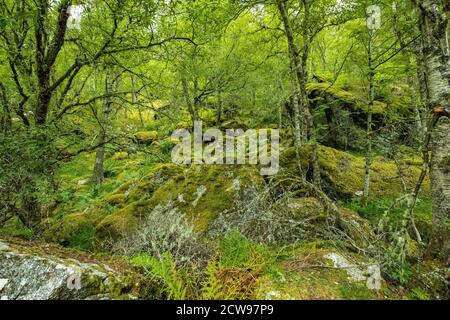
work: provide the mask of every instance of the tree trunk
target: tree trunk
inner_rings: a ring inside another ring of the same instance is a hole
[[[312,150],[311,164],[313,172],[313,184],[319,189],[321,189],[321,181],[318,148],[317,132],[314,128],[314,121],[310,110],[310,106],[307,88],[307,84],[309,79],[308,66],[311,42],[310,29],[310,7],[313,1],[309,0],[302,0],[304,11],[304,17],[302,29],[303,46],[302,51],[302,64],[300,82],[299,80],[300,90],[302,97],[302,101],[301,105],[303,110],[302,117],[304,125],[307,129],[307,135],[311,140],[313,145]]]
[[[220,89],[218,92],[218,105],[217,109],[216,124],[218,125],[220,124],[222,120],[223,104],[223,97],[222,92]]]
[[[181,81],[182,85],[183,93],[188,110],[191,116],[192,124],[192,126],[194,126],[194,122],[199,120],[198,111],[197,113],[196,105],[191,99],[189,92],[189,88],[188,81],[186,77],[185,72],[183,69],[180,74]]]
[[[136,76],[134,75],[132,75],[132,106],[137,105],[140,122],[140,124],[142,128],[145,126],[142,114],[141,107],[139,101],[138,95],[136,91]]]
[[[65,0],[61,2],[58,8],[58,17],[57,24],[54,35],[50,44],[46,28],[48,27],[46,19],[50,6],[48,0],[40,0],[38,3],[38,8],[35,27],[35,40],[36,44],[35,57],[35,64],[37,79],[37,96],[35,114],[35,121],[36,125],[41,126],[45,125],[46,123],[54,88],[51,87],[50,82],[57,57],[64,43],[67,26],[67,22],[69,17],[68,9],[72,1]]]
[[[2,83],[0,83],[0,102],[3,106],[3,112],[0,119],[0,131],[5,134],[6,134],[11,131],[12,127],[12,119],[11,112],[8,99],[6,95],[6,91]]]
[[[100,129],[98,138],[97,142],[98,146],[96,152],[96,158],[93,173],[93,180],[96,185],[102,185],[104,178],[104,165],[105,149],[105,145],[107,137],[107,131],[109,116],[111,109],[111,99],[109,96],[112,92],[112,86],[111,75],[109,72],[106,76],[106,95],[103,107],[102,114],[100,122]]]
[[[288,48],[291,65],[293,72],[293,83],[294,87],[293,98],[294,120],[294,134],[296,147],[300,147],[306,145],[308,142],[308,137],[310,116],[309,109],[304,104],[305,102],[306,90],[305,89],[306,85],[304,77],[304,72],[302,69],[302,65],[299,60],[299,51],[295,43],[294,37],[289,20],[288,14],[286,9],[284,0],[276,0],[277,5],[283,24],[286,37],[288,44]]]
[[[447,261],[450,256],[450,230],[448,226],[448,222],[450,218],[450,119],[447,117],[442,117],[434,129],[432,149],[433,150],[431,163],[430,178],[432,182],[433,208],[432,239],[429,252],[432,255]]]
[[[450,236],[448,222],[450,215],[450,124],[449,117],[450,109],[448,97],[450,90],[450,55],[447,38],[448,16],[450,9],[450,3],[436,0],[415,0],[421,15],[421,25],[423,41],[422,51],[426,68],[427,104],[435,117],[440,117],[435,127],[428,130],[434,130],[432,137],[431,149],[432,153],[430,174],[433,203],[433,233],[428,253],[433,256],[437,256],[445,261],[449,260]]]
[[[394,21],[394,26],[400,46],[403,48],[402,51],[408,58],[407,69],[406,81],[408,85],[410,91],[411,99],[411,104],[415,117],[415,122],[416,126],[414,134],[418,137],[418,141],[422,140],[424,133],[423,127],[422,116],[420,110],[420,103],[415,86],[414,78],[411,76],[410,71],[412,68],[412,64],[409,57],[410,52],[405,45],[404,40],[404,35],[400,28],[398,24],[398,16],[397,11],[395,8],[393,17]],[[416,50],[416,56],[419,57],[419,56]],[[419,72],[417,72],[417,76],[419,76]],[[395,7],[396,7],[395,1],[394,3]],[[420,65],[420,62],[417,63]]]
[[[364,182],[363,197],[362,199],[364,203],[369,196],[370,188],[370,177],[372,161],[372,122],[372,113],[374,104],[375,96],[375,70],[372,57],[372,45],[374,34],[371,30],[368,30],[369,34],[368,53],[369,79],[369,99],[367,119],[367,129],[366,133],[367,137],[367,153],[365,161],[365,171]]]

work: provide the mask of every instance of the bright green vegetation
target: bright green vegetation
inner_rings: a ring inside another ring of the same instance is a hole
[[[276,0],[256,4],[252,1],[164,1],[160,0],[86,1],[62,0],[52,6],[48,0],[26,1],[27,6],[15,5],[21,1],[1,0],[0,19],[0,238],[19,238],[62,247],[67,250],[121,262],[142,278],[136,298],[187,299],[417,299],[422,300],[449,299],[445,245],[436,244],[440,234],[447,244],[448,229],[435,233],[437,219],[443,219],[432,190],[436,183],[424,163],[435,144],[425,145],[430,103],[421,74],[428,71],[421,63],[419,12],[413,2],[403,1],[392,10],[392,1],[375,1],[382,9],[383,23],[375,35],[365,29],[366,5],[363,1],[307,0],[302,1]],[[171,155],[178,141],[171,136],[176,129],[193,130],[193,122],[202,120],[203,132],[209,129],[278,129],[281,137],[279,172],[272,177],[259,174],[263,164],[215,165],[173,163]],[[70,5],[85,5],[79,28],[65,21]],[[380,271],[379,289],[370,288],[371,266]],[[443,156],[440,165],[445,173],[450,157]],[[364,197],[365,177],[369,177],[368,195]],[[420,186],[416,199],[412,193]]]

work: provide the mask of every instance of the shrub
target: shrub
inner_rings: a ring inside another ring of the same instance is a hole
[[[250,240],[260,243],[275,245],[303,240],[308,237],[308,228],[305,221],[294,219],[292,213],[288,207],[289,195],[285,195],[274,201],[270,196],[268,189],[262,192],[250,187],[243,190],[236,199],[235,211],[228,213],[223,213],[219,214],[218,218],[212,222],[209,231],[210,236],[214,239],[231,231],[237,231]]]
[[[201,264],[209,254],[209,250],[206,244],[201,243],[197,233],[194,231],[193,226],[177,208],[173,206],[173,202],[169,202],[164,205],[158,205],[145,219],[132,235],[125,237],[115,245],[115,249],[121,251],[129,256],[145,252],[161,261],[166,253],[170,253],[177,266],[184,267],[191,263],[196,263]]]

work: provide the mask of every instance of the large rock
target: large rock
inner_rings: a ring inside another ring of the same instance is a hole
[[[20,242],[16,240],[0,240],[0,299],[5,300],[44,300],[89,299],[131,299],[135,297],[133,293],[136,289],[131,273],[125,274],[120,274],[104,262],[96,261],[86,255],[78,254],[55,246],[41,245]]]
[[[145,177],[127,182],[83,212],[78,212],[49,219],[44,234],[45,240],[81,249],[90,249],[95,244],[105,244],[131,234],[143,219],[152,213],[156,206],[171,203],[192,222],[196,231],[202,233],[206,231],[211,223],[219,214],[235,210],[237,198],[241,199],[245,194],[244,189],[253,188],[258,191],[264,188],[265,182],[257,166],[245,165],[239,166],[211,165],[186,166],[170,164],[158,164],[149,169],[148,173]]]
[[[145,178],[135,183],[131,183],[123,186],[104,200],[109,202],[114,201],[117,210],[107,216],[96,226],[98,238],[102,240],[109,238],[115,239],[133,231],[143,217],[150,214],[155,207],[171,202],[193,223],[196,231],[203,232],[207,230],[211,222],[221,213],[233,210],[237,197],[243,194],[243,190],[250,187],[261,190],[265,183],[256,166],[226,166],[222,165],[204,166],[194,166],[186,168],[174,165],[161,165]]]
[[[355,156],[349,153],[335,149],[323,146],[319,146],[318,151],[320,171],[322,180],[322,186],[327,195],[335,199],[349,200],[363,190],[364,183],[365,161],[364,157]],[[399,177],[398,168],[395,162],[381,157],[375,157],[371,169],[370,199],[385,198],[395,198],[402,194],[402,184]],[[412,159],[407,158],[399,160],[404,164],[403,173],[404,182],[410,191],[416,184],[421,172],[421,161]],[[297,174],[298,170],[298,166],[295,148],[291,147],[283,151],[280,157],[280,173],[283,175]],[[312,146],[307,146],[299,150],[302,168],[310,168]],[[426,177],[422,191],[424,193],[429,192],[429,179]]]
[[[134,134],[134,137],[137,143],[146,145],[150,145],[150,144],[158,139],[158,132],[156,131],[142,131]]]

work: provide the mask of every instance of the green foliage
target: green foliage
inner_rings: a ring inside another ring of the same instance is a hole
[[[245,267],[251,264],[254,250],[255,246],[241,234],[238,232],[230,232],[221,239],[219,241],[220,257],[219,262],[222,267]]]
[[[405,284],[408,283],[413,275],[412,267],[409,263],[403,262],[405,263],[391,266],[391,268],[387,270],[389,276],[392,280],[397,281],[401,284]],[[395,259],[395,256],[391,258]]]
[[[147,254],[139,255],[131,259],[130,262],[135,265],[146,269],[150,277],[155,278],[162,281],[163,285],[161,292],[165,295],[168,300],[182,300],[186,299],[187,289],[190,283],[186,283],[186,274],[179,270],[177,268],[170,253],[166,253],[162,255],[161,259],[158,259]]]
[[[406,208],[405,203],[400,203],[400,205],[394,205],[397,200],[388,198],[375,199],[366,203],[365,205],[362,205],[359,198],[353,198],[350,202],[344,203],[345,206],[356,212],[362,217],[376,223],[379,221],[388,209],[390,213],[390,220],[398,222],[403,218],[404,212]],[[415,208],[415,216],[421,220],[431,221],[431,216],[432,208],[431,199],[427,198],[419,199]]]
[[[421,288],[417,287],[419,288],[414,288],[411,290],[411,294],[409,296],[410,299],[415,300],[432,300],[432,299],[429,293]]]
[[[216,259],[211,259],[208,264],[206,270],[205,275],[205,279],[202,283],[200,292],[201,290],[202,299],[211,300],[217,300],[223,298],[223,284],[221,280],[218,276],[219,269],[218,264]]]
[[[271,268],[275,263],[279,255],[282,254],[282,248],[279,253],[274,253],[271,247],[261,244],[255,243],[249,240],[243,235],[237,231],[230,231],[224,235],[218,240],[219,256],[219,266],[222,268],[232,267],[245,268],[253,267],[256,265],[263,265],[264,267]]]
[[[17,214],[22,223],[27,227],[34,228],[41,221],[40,210],[42,205],[51,203],[54,200],[52,192],[56,185],[53,174],[55,168],[57,152],[50,138],[55,132],[43,130],[30,130],[32,131],[23,132],[14,136],[8,136],[0,134],[0,200],[2,203],[0,210],[0,215]]]
[[[7,226],[0,228],[0,236],[12,237],[16,237],[28,239],[32,239],[34,235],[34,234],[33,230],[26,228],[14,226]]]
[[[86,224],[88,225],[83,226],[76,234],[72,235],[68,238],[68,246],[72,248],[78,249],[86,251],[92,251],[94,247],[95,235],[95,227],[92,225]]]

